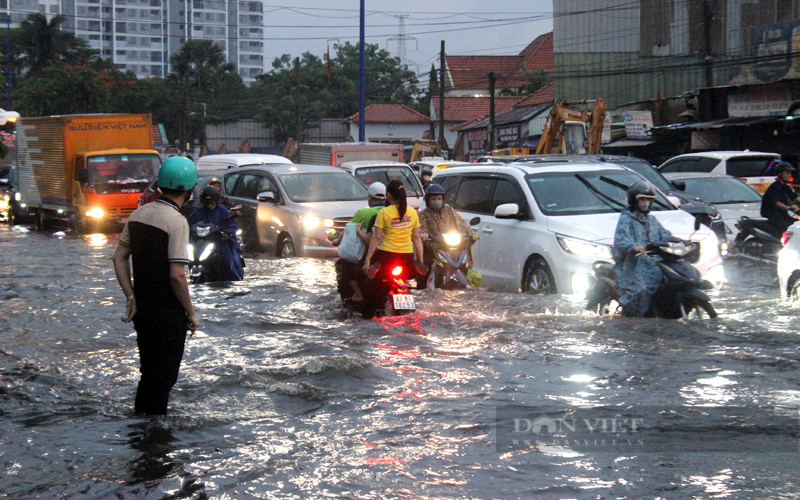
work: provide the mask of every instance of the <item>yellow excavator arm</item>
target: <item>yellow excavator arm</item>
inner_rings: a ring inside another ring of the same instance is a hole
[[[565,154],[569,149],[576,150],[575,146],[567,147],[565,135],[561,133],[566,122],[579,123],[589,127],[588,134],[584,134],[584,141],[586,148],[586,154],[599,154],[600,150],[603,126],[605,115],[605,106],[603,99],[587,100],[572,102],[561,100],[552,108],[546,120],[541,138],[535,154]],[[594,102],[594,106],[591,112],[575,109],[576,106],[584,106]],[[582,144],[580,149],[584,149]]]

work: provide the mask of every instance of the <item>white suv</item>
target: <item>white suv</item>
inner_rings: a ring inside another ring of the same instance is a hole
[[[740,179],[760,193],[763,194],[776,177],[773,169],[781,159],[781,155],[774,153],[754,152],[747,151],[724,151],[691,153],[677,156],[667,161],[658,167],[662,174],[678,172],[688,172],[711,173],[729,175]]]
[[[442,185],[446,192],[445,201],[456,209],[466,221],[478,216],[482,219],[477,229],[481,237],[473,248],[474,265],[489,288],[530,293],[585,293],[591,285],[592,264],[600,261],[613,262],[611,251],[620,211],[626,207],[626,193],[628,186],[643,178],[634,172],[613,164],[563,163],[516,163],[512,165],[476,164],[469,167],[451,167],[436,173],[432,182]],[[652,214],[677,237],[701,242],[700,256],[694,264],[705,278],[720,288],[724,274],[716,236],[705,225],[694,231],[694,217],[676,208],[658,191]]]

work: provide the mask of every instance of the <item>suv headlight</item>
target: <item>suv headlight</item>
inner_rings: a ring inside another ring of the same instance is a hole
[[[567,252],[578,255],[598,258],[611,259],[612,255],[611,247],[608,245],[590,242],[588,241],[562,236],[557,236],[557,239],[562,248]]]

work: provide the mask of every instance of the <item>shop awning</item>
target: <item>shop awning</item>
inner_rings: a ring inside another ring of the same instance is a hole
[[[658,141],[650,140],[642,140],[624,139],[611,143],[600,146],[604,149],[607,148],[633,148],[647,146],[653,144]]]

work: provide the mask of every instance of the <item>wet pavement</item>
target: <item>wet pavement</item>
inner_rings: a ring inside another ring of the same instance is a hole
[[[750,450],[741,443],[762,437],[758,426],[747,441],[709,412],[700,428],[684,428],[680,438],[662,439],[655,447],[613,452],[533,448],[507,450],[499,447],[495,415],[510,407],[658,408],[677,412],[707,407],[796,415],[800,398],[800,342],[796,327],[799,310],[780,301],[774,267],[749,262],[727,261],[725,288],[712,298],[721,319],[687,324],[675,321],[601,318],[583,311],[580,298],[561,296],[540,297],[475,290],[463,292],[428,290],[418,295],[419,312],[407,316],[368,321],[349,319],[339,308],[332,260],[249,257],[244,283],[190,286],[203,325],[188,342],[179,380],[171,395],[169,418],[152,420],[132,417],[133,398],[138,377],[138,359],[133,328],[119,321],[125,306],[110,263],[117,236],[63,236],[0,225],[0,424],[2,469],[0,498],[356,498],[360,499],[425,498],[797,498],[798,436],[794,429],[770,430],[771,438],[794,443],[793,451]],[[723,444],[718,451],[674,451],[687,443],[712,436]]]

